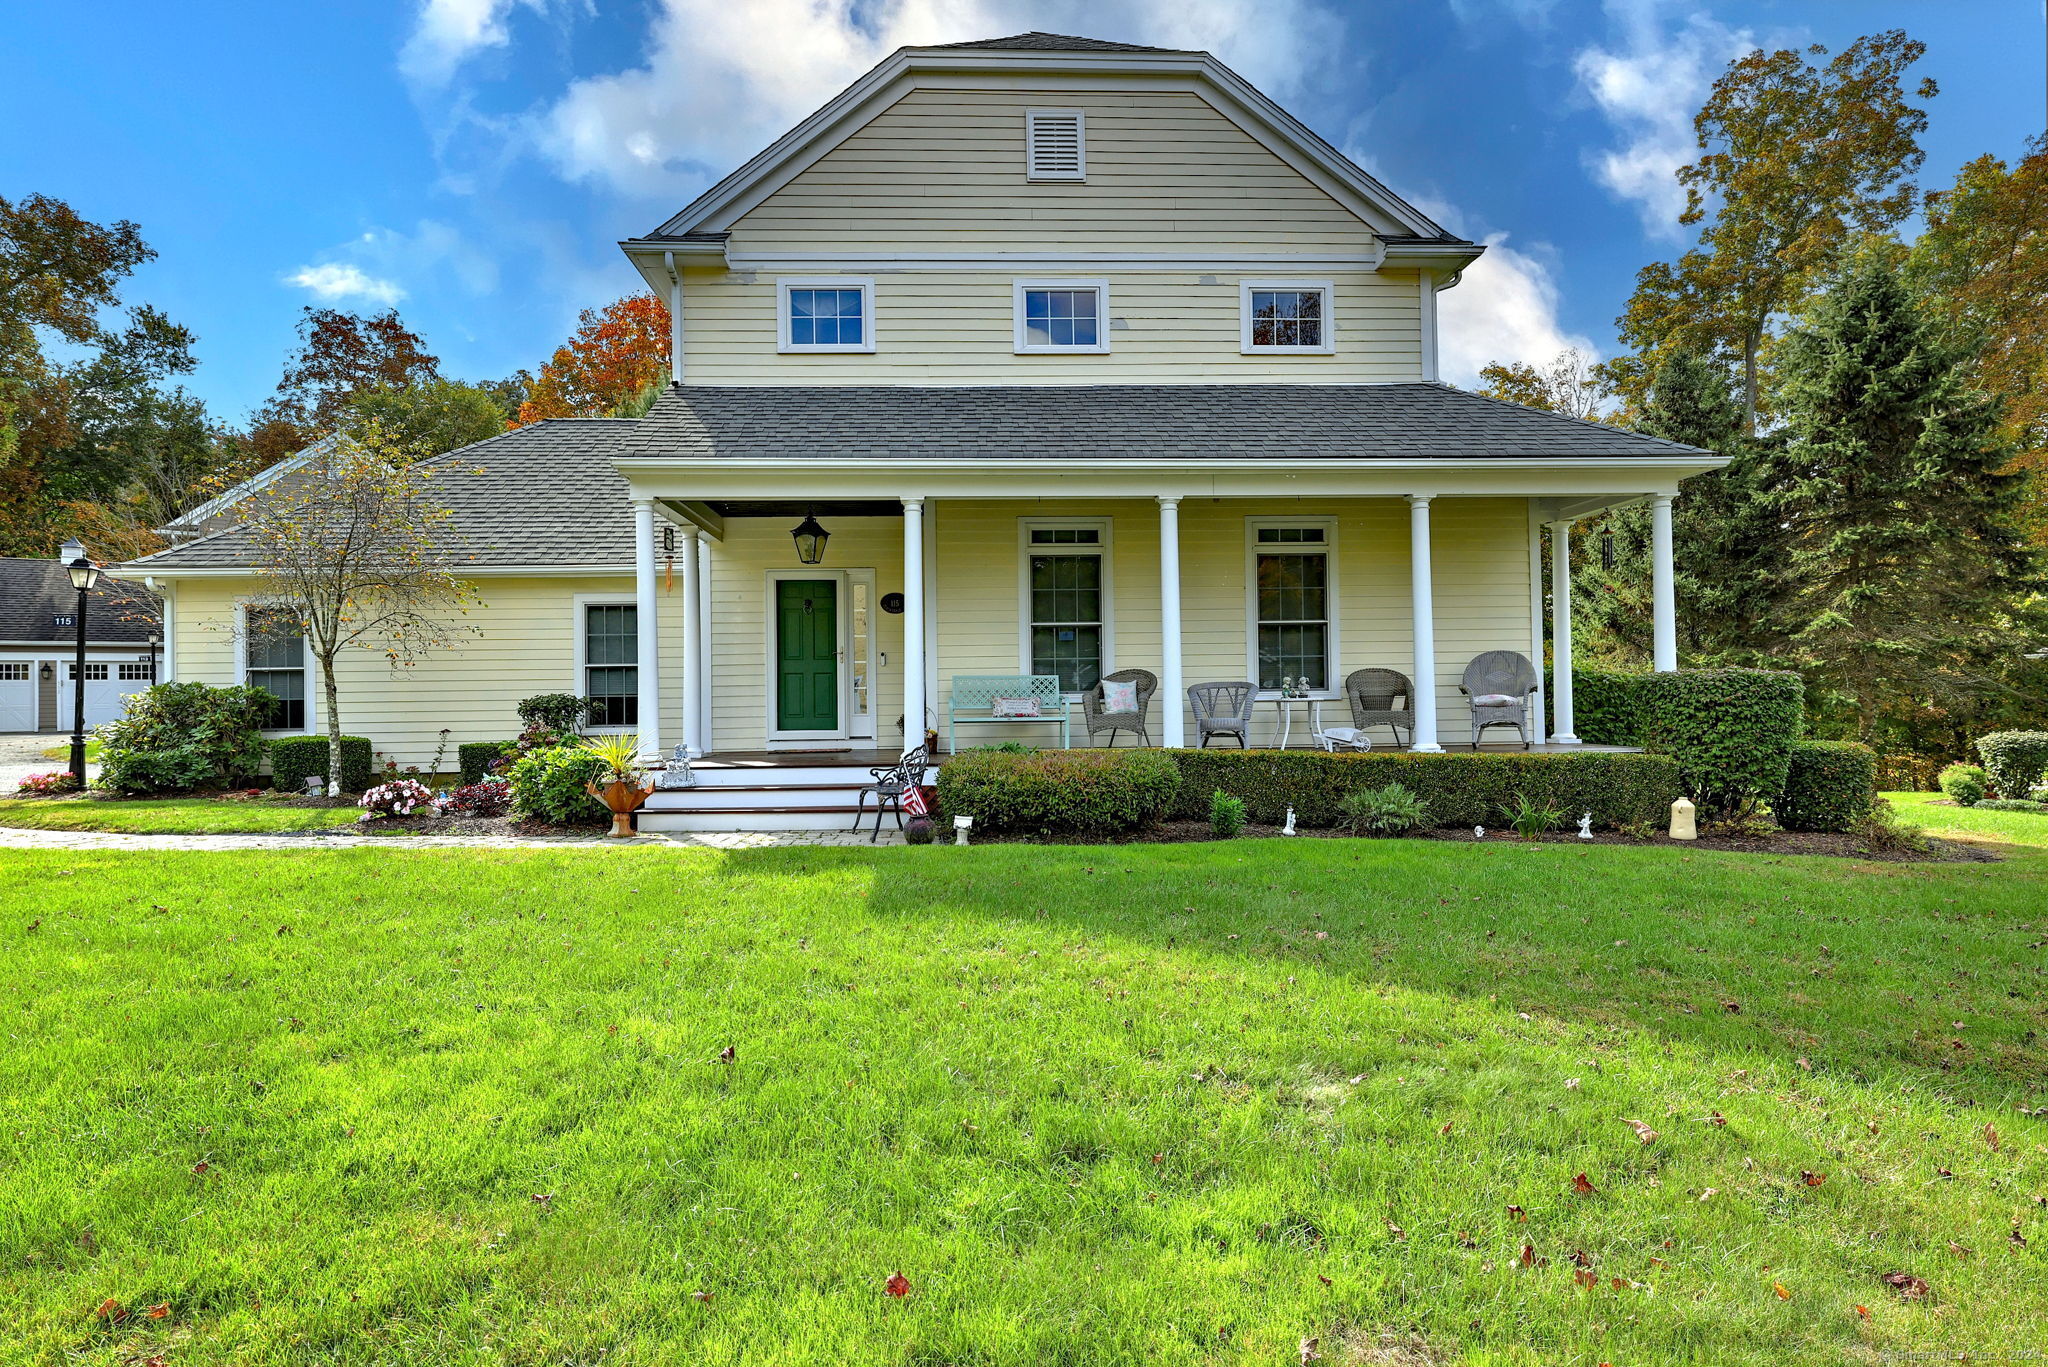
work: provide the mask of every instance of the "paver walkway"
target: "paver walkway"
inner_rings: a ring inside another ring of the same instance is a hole
[[[593,848],[635,846],[737,850],[794,846],[867,846],[867,836],[835,831],[696,833],[669,836],[651,835],[616,841],[594,836],[524,837],[386,837],[320,832],[263,835],[137,834],[0,828],[0,848],[155,851],[178,850],[296,850],[375,847],[386,849],[536,849],[570,847]],[[903,844],[901,834],[885,833],[881,844]]]

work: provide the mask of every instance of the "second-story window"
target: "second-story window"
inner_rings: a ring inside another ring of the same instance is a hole
[[[1306,353],[1327,354],[1333,350],[1330,312],[1332,285],[1322,281],[1248,281],[1241,282],[1241,351],[1246,354],[1275,353]]]
[[[779,350],[785,353],[838,352],[870,353],[874,351],[873,280],[861,277],[808,277],[778,280],[778,312]]]
[[[1108,351],[1108,284],[1102,280],[1019,280],[1014,287],[1015,352],[1022,353],[1104,353]]]

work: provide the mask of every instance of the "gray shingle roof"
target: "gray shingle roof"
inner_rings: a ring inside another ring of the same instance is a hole
[[[76,626],[57,627],[54,618],[75,614],[78,597],[65,566],[54,559],[0,558],[0,641],[74,643]],[[88,643],[120,644],[145,642],[157,626],[157,600],[146,589],[104,575],[89,596],[87,616]]]
[[[1495,400],[1436,383],[1347,385],[1155,385],[952,387],[851,386],[671,387],[640,422],[619,434],[623,456],[840,458],[969,457],[1108,462],[1134,458],[1441,459],[1646,458],[1703,455],[1697,448]]]
[[[935,50],[964,49],[1060,51],[1161,52],[1183,51],[1076,36],[1033,31],[1008,37],[932,45]]]
[[[621,431],[637,424],[623,419],[559,419],[529,425],[423,462],[434,474],[438,499],[453,512],[468,564],[489,568],[628,565],[633,559],[632,513],[626,483],[611,465]],[[248,530],[238,524],[135,562],[134,572],[240,567],[252,562]]]

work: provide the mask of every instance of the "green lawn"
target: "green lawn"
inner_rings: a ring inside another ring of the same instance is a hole
[[[354,825],[362,813],[359,808],[310,808],[289,806],[265,800],[186,798],[111,800],[88,798],[50,799],[0,799],[0,826],[46,830],[193,834],[305,832]]]
[[[1894,793],[1888,795],[1901,819],[1925,826],[1930,832],[1961,840],[2048,849],[2048,814],[1983,810],[1956,807],[1934,793]]]
[[[2048,1303],[2048,1125],[2040,1035],[2048,1023],[2048,855],[2024,851],[2004,865],[1890,865],[1648,849],[1313,840],[1102,848],[445,851],[396,849],[162,854],[11,852],[0,863],[0,1008],[9,1014],[0,1085],[0,1363],[428,1363],[1293,1364],[1310,1336],[1328,1363],[1700,1364],[1875,1361],[1886,1351],[1993,1353],[2029,1345]],[[1878,1280],[1894,1270],[1925,1278],[1932,1293],[1908,1302]]]
[[[40,753],[43,758],[67,763],[70,756],[70,744],[67,738],[62,742],[44,748]],[[97,762],[101,757],[101,743],[97,737],[88,736],[86,740],[86,756],[89,763]]]

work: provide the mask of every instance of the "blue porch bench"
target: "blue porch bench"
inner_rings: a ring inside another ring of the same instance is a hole
[[[1057,723],[1060,728],[1062,748],[1070,748],[1070,709],[1057,675],[1001,675],[993,676],[956,676],[952,679],[948,713],[948,752],[958,753],[957,726],[962,719],[972,723]],[[1035,714],[1029,711],[1031,703],[1036,705]]]

